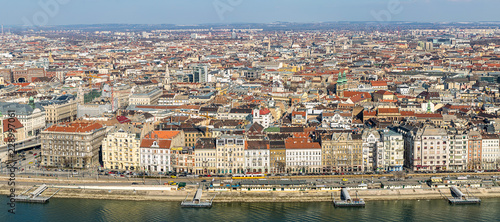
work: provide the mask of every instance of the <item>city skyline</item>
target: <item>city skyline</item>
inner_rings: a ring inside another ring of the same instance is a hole
[[[313,2],[297,1],[298,0],[287,1],[279,0],[267,2],[260,0],[253,1],[237,0],[194,0],[187,2],[158,1],[134,2],[127,0],[119,2],[115,1],[100,2],[93,0],[81,2],[66,0],[53,0],[39,1],[24,0],[13,2],[6,2],[0,14],[0,23],[4,25],[42,26],[86,24],[172,24],[181,25],[251,23],[270,23],[280,21],[285,22],[312,23],[346,21],[367,21],[384,22],[397,21],[420,22],[465,22],[498,21],[494,10],[500,6],[500,2],[489,0],[472,1],[468,0],[379,0],[375,1],[361,0],[351,2],[318,0]]]

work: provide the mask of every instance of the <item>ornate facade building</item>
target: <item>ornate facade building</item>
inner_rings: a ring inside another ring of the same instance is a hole
[[[346,72],[344,71],[342,75],[342,72],[339,72],[337,81],[336,86],[336,95],[341,98],[345,97],[344,96],[344,91],[347,91],[348,89],[348,81],[346,76]]]
[[[101,144],[106,132],[106,127],[98,123],[82,121],[74,121],[76,122],[71,122],[55,124],[43,131],[42,130],[41,137],[42,141],[41,154],[42,157],[41,166],[50,167],[56,167],[91,168],[99,165],[99,151],[101,148]]]

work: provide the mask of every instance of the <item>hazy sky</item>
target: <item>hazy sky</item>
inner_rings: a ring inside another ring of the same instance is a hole
[[[500,15],[498,11],[500,4],[500,0],[174,0],[16,0],[12,1],[0,0],[0,23],[7,25],[21,25],[25,24],[46,25],[119,23],[140,24],[179,24],[184,25],[210,23],[268,23],[277,21],[298,22],[357,21],[413,21],[436,22],[461,21],[500,21]],[[57,3],[57,5],[51,4],[45,8],[43,3]]]

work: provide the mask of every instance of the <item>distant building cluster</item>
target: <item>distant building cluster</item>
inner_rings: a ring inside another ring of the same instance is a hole
[[[160,30],[135,32],[131,31],[30,31],[0,35],[0,109],[2,120],[1,144],[6,144],[8,111],[15,110],[15,134],[18,141],[29,141],[39,137],[41,146],[41,167],[127,170],[156,173],[223,174],[327,174],[408,171],[420,172],[500,170],[500,31],[496,29],[472,29],[407,29],[396,32],[316,31],[212,30],[187,30],[183,32]]]

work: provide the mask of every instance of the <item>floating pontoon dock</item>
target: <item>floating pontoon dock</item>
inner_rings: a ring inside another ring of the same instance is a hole
[[[186,201],[186,200],[188,196],[186,196],[185,200],[181,202],[181,207],[198,208],[210,208],[212,205],[213,199],[215,198],[215,194],[214,197],[209,201],[203,201],[201,200],[202,196],[202,188],[199,188],[195,194],[192,201]]]
[[[22,193],[14,198],[15,201],[22,202],[41,203],[45,203],[49,201],[49,199],[55,195],[60,189],[53,193],[51,196],[47,197],[43,197],[39,196],[48,188],[45,184],[43,184],[33,191],[28,194],[29,195],[23,195],[28,192],[36,186],[34,186],[32,187]]]
[[[341,191],[341,199],[338,201],[337,202],[334,198],[334,206],[337,207],[365,207],[365,201],[362,199],[357,197],[357,191],[356,194],[356,198],[352,199],[350,195],[347,188],[342,188]]]
[[[480,199],[473,196],[467,191],[469,194],[469,196],[464,195],[456,186],[452,186],[451,185],[450,190],[452,196],[448,198],[447,196],[447,198],[450,204],[480,204],[481,202],[481,200]]]

